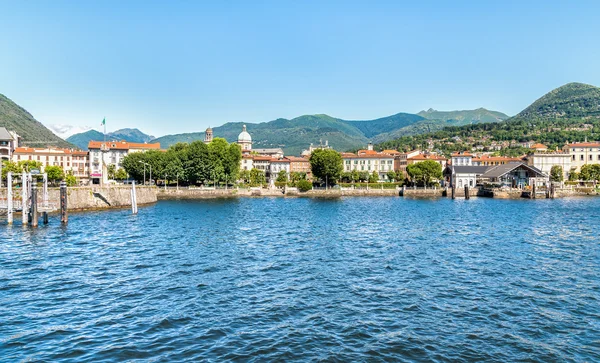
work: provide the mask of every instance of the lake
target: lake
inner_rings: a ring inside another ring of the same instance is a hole
[[[70,214],[69,226],[61,227],[57,216],[52,216],[49,225],[34,230],[0,224],[0,361],[97,362],[126,361],[154,362],[213,361],[524,361],[600,361],[600,198],[542,200],[444,199],[366,198],[335,199],[269,198],[163,202],[140,209],[136,217],[127,209]]]

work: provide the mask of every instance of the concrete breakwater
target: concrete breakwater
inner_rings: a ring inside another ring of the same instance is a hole
[[[131,206],[131,186],[107,186],[103,187],[69,187],[67,190],[67,202],[68,210],[106,209],[109,208],[119,208]],[[148,204],[157,202],[156,187],[148,187],[136,186],[136,191],[138,204]],[[49,199],[49,203],[58,205],[60,194],[59,188],[49,188],[48,193]]]

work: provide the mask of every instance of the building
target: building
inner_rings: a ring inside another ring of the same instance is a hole
[[[137,152],[143,152],[151,150],[160,150],[160,143],[146,144],[148,143],[132,143],[125,141],[91,141],[88,143],[89,157],[89,164],[90,178],[93,184],[107,183],[108,179],[107,169],[109,165],[114,165],[117,170],[122,167],[122,161],[124,157],[130,153]]]
[[[211,127],[208,127],[205,132],[204,143],[207,144],[213,141],[213,131]]]
[[[318,146],[314,146],[312,143],[309,145],[309,149],[305,150],[302,151],[301,156],[304,157],[309,157],[312,153],[314,150],[321,149],[331,149],[331,148],[328,144],[328,140],[325,140],[325,141],[324,145],[321,139]]]
[[[253,163],[253,168],[262,171],[267,179],[268,181],[270,174],[270,166],[271,158],[267,156],[262,156],[254,155],[253,157],[252,155]]]
[[[569,152],[556,150],[557,151],[542,151],[532,150],[524,159],[527,164],[540,170],[550,176],[552,167],[556,165],[560,166],[563,171],[563,178],[567,179],[572,167],[572,157]]]
[[[5,127],[0,127],[0,161],[5,160],[12,160],[13,158],[12,156],[15,149],[19,147],[20,141],[20,137],[16,133],[12,131],[8,131]]]
[[[462,165],[453,165],[447,166],[444,172],[444,176],[447,183],[449,183],[450,187],[462,188],[465,186],[473,187],[477,185],[477,181],[480,175],[481,175],[490,167],[484,166]]]
[[[531,146],[531,148],[532,150],[539,151],[543,152],[548,150],[548,147],[546,145],[539,143],[537,143]]]
[[[590,164],[600,164],[600,142],[586,142],[581,143],[574,143],[568,144],[564,146],[563,150],[569,153],[571,157],[571,171],[580,172],[582,166]]]
[[[477,157],[476,156],[471,159],[472,165],[477,166],[491,166],[507,164],[508,163],[520,162],[524,161],[520,158],[511,157],[497,156],[481,155],[483,156]]]
[[[299,173],[306,173],[307,177],[307,179],[312,179],[312,174],[309,160],[308,158],[292,156],[287,156],[289,157],[285,157],[290,161],[290,173],[296,172]]]
[[[251,154],[255,154],[263,156],[268,156],[274,158],[279,159],[284,157],[284,152],[282,148],[263,148],[259,149],[253,149]]]
[[[254,168],[253,157],[252,155],[248,154],[244,154],[242,155],[241,164],[241,169],[239,170],[250,170]]]
[[[246,125],[243,125],[242,130],[242,132],[238,135],[238,139],[237,142],[240,146],[243,154],[249,154],[252,150],[252,139],[249,133],[247,132]]]
[[[356,154],[350,153],[342,153],[344,172],[354,172],[352,171],[365,172],[372,174],[375,170],[379,175],[379,180],[384,181],[388,180],[387,173],[390,171],[394,171],[394,161],[395,157],[385,153],[377,152],[372,149],[372,144],[369,144],[368,150],[359,150]]]
[[[394,154],[394,171],[397,173],[401,173],[406,179],[407,175],[406,169],[407,167],[409,158],[413,158],[421,153],[421,151],[417,150],[406,152],[399,152],[398,154]]]
[[[521,188],[527,186],[546,186],[549,182],[549,175],[534,167],[521,162],[522,163],[511,163],[489,167],[479,178],[484,183],[488,183],[516,188]]]
[[[434,161],[440,164],[442,168],[442,170],[446,168],[447,164],[447,159],[444,157],[434,154],[418,154],[407,159],[407,165],[409,165],[415,163],[429,160]]]
[[[286,158],[281,158],[279,159],[273,158],[270,160],[269,171],[269,177],[272,179],[277,179],[278,176],[281,171],[285,171],[286,175],[289,180],[290,168],[290,161]]]
[[[472,154],[466,151],[464,152],[456,152],[451,155],[451,164],[454,166],[472,166],[473,164],[472,162],[473,156]]]
[[[80,182],[84,184],[88,182],[89,175],[88,158],[88,152],[84,151],[76,151],[71,149],[49,148],[40,148],[18,147],[13,151],[13,162],[28,161],[39,161],[42,165],[42,171],[48,166],[59,166],[66,173],[72,173]]]

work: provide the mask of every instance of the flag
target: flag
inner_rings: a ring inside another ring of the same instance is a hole
[[[105,118],[104,118],[101,123],[101,126],[105,126],[106,122],[105,123]]]

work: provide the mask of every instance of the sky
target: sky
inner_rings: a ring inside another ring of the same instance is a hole
[[[600,86],[599,2],[593,1],[239,1],[0,1],[0,20],[3,36],[0,45],[0,92],[33,114],[41,123],[99,127],[105,116],[108,131],[131,126],[156,136],[202,130],[232,121],[259,122],[322,113],[348,120],[374,119],[402,112],[415,113],[424,109],[451,110],[483,107],[514,115],[547,92],[568,82],[580,82]]]

